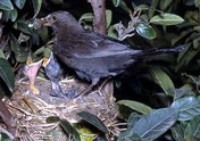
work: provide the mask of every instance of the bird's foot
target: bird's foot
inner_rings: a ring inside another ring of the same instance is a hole
[[[67,98],[72,99],[76,98],[76,92],[75,88],[72,88],[69,90],[64,94]]]
[[[59,91],[51,90],[50,94],[53,98],[54,97],[65,99],[68,99],[68,97],[64,96],[66,95],[62,93],[64,92]]]
[[[39,94],[41,92],[35,87],[34,83],[30,83],[30,84],[29,88],[33,94]]]

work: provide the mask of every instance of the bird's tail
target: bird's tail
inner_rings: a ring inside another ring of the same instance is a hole
[[[177,54],[184,50],[186,47],[186,45],[180,45],[174,48],[162,48],[150,49],[144,50],[140,53],[138,55],[139,59],[141,57],[142,58],[146,56],[160,55],[165,54],[172,53],[173,54]]]

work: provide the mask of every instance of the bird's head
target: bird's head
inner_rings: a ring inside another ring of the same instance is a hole
[[[42,25],[44,26],[48,26],[52,27],[54,31],[58,32],[61,31],[65,31],[79,29],[79,28],[82,29],[82,27],[78,22],[69,12],[65,11],[56,11],[58,12],[54,12],[50,14],[43,18],[41,18]]]

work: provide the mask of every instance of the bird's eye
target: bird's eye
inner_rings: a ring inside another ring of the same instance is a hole
[[[57,17],[56,16],[52,16],[52,20],[55,21],[57,20]]]

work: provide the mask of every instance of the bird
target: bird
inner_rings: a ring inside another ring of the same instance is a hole
[[[44,67],[45,73],[50,80],[51,84],[51,89],[50,94],[51,96],[65,99],[69,98],[72,99],[75,94],[74,95],[74,91],[70,90],[72,91],[67,92],[63,92],[61,87],[59,83],[60,79],[63,74],[63,70],[57,59],[55,58],[52,52],[51,51],[47,57],[46,55],[43,59],[43,62],[42,66]]]
[[[49,58],[45,58],[44,56],[42,67],[43,66],[45,70],[45,73],[50,80],[51,84],[51,88],[50,95],[54,97],[57,97],[64,98],[64,95],[60,86],[59,83],[60,76],[62,75],[62,69],[61,69],[59,64],[52,53],[51,51],[50,54]]]
[[[129,45],[121,42],[105,35],[103,35],[90,31],[85,30],[82,25],[78,22],[74,16],[67,11],[57,11],[52,13],[51,13],[45,17],[41,18],[42,27],[49,27],[53,29],[54,35],[54,41],[53,54],[67,66],[73,69],[79,78],[87,81],[91,83],[89,87],[84,90],[81,95],[83,95],[90,92],[102,79],[107,78],[114,77],[125,72],[129,66],[133,65],[138,62],[142,60],[142,58],[146,58],[157,54],[174,53],[180,52],[184,47],[170,48],[163,48],[143,49],[134,49]]]
[[[39,94],[40,92],[35,86],[36,76],[39,70],[43,60],[42,59],[36,62],[33,62],[31,57],[30,59],[30,56],[29,56],[26,62],[26,64],[23,69],[23,71],[24,75],[28,78],[30,82],[29,87],[30,91],[34,94]]]

